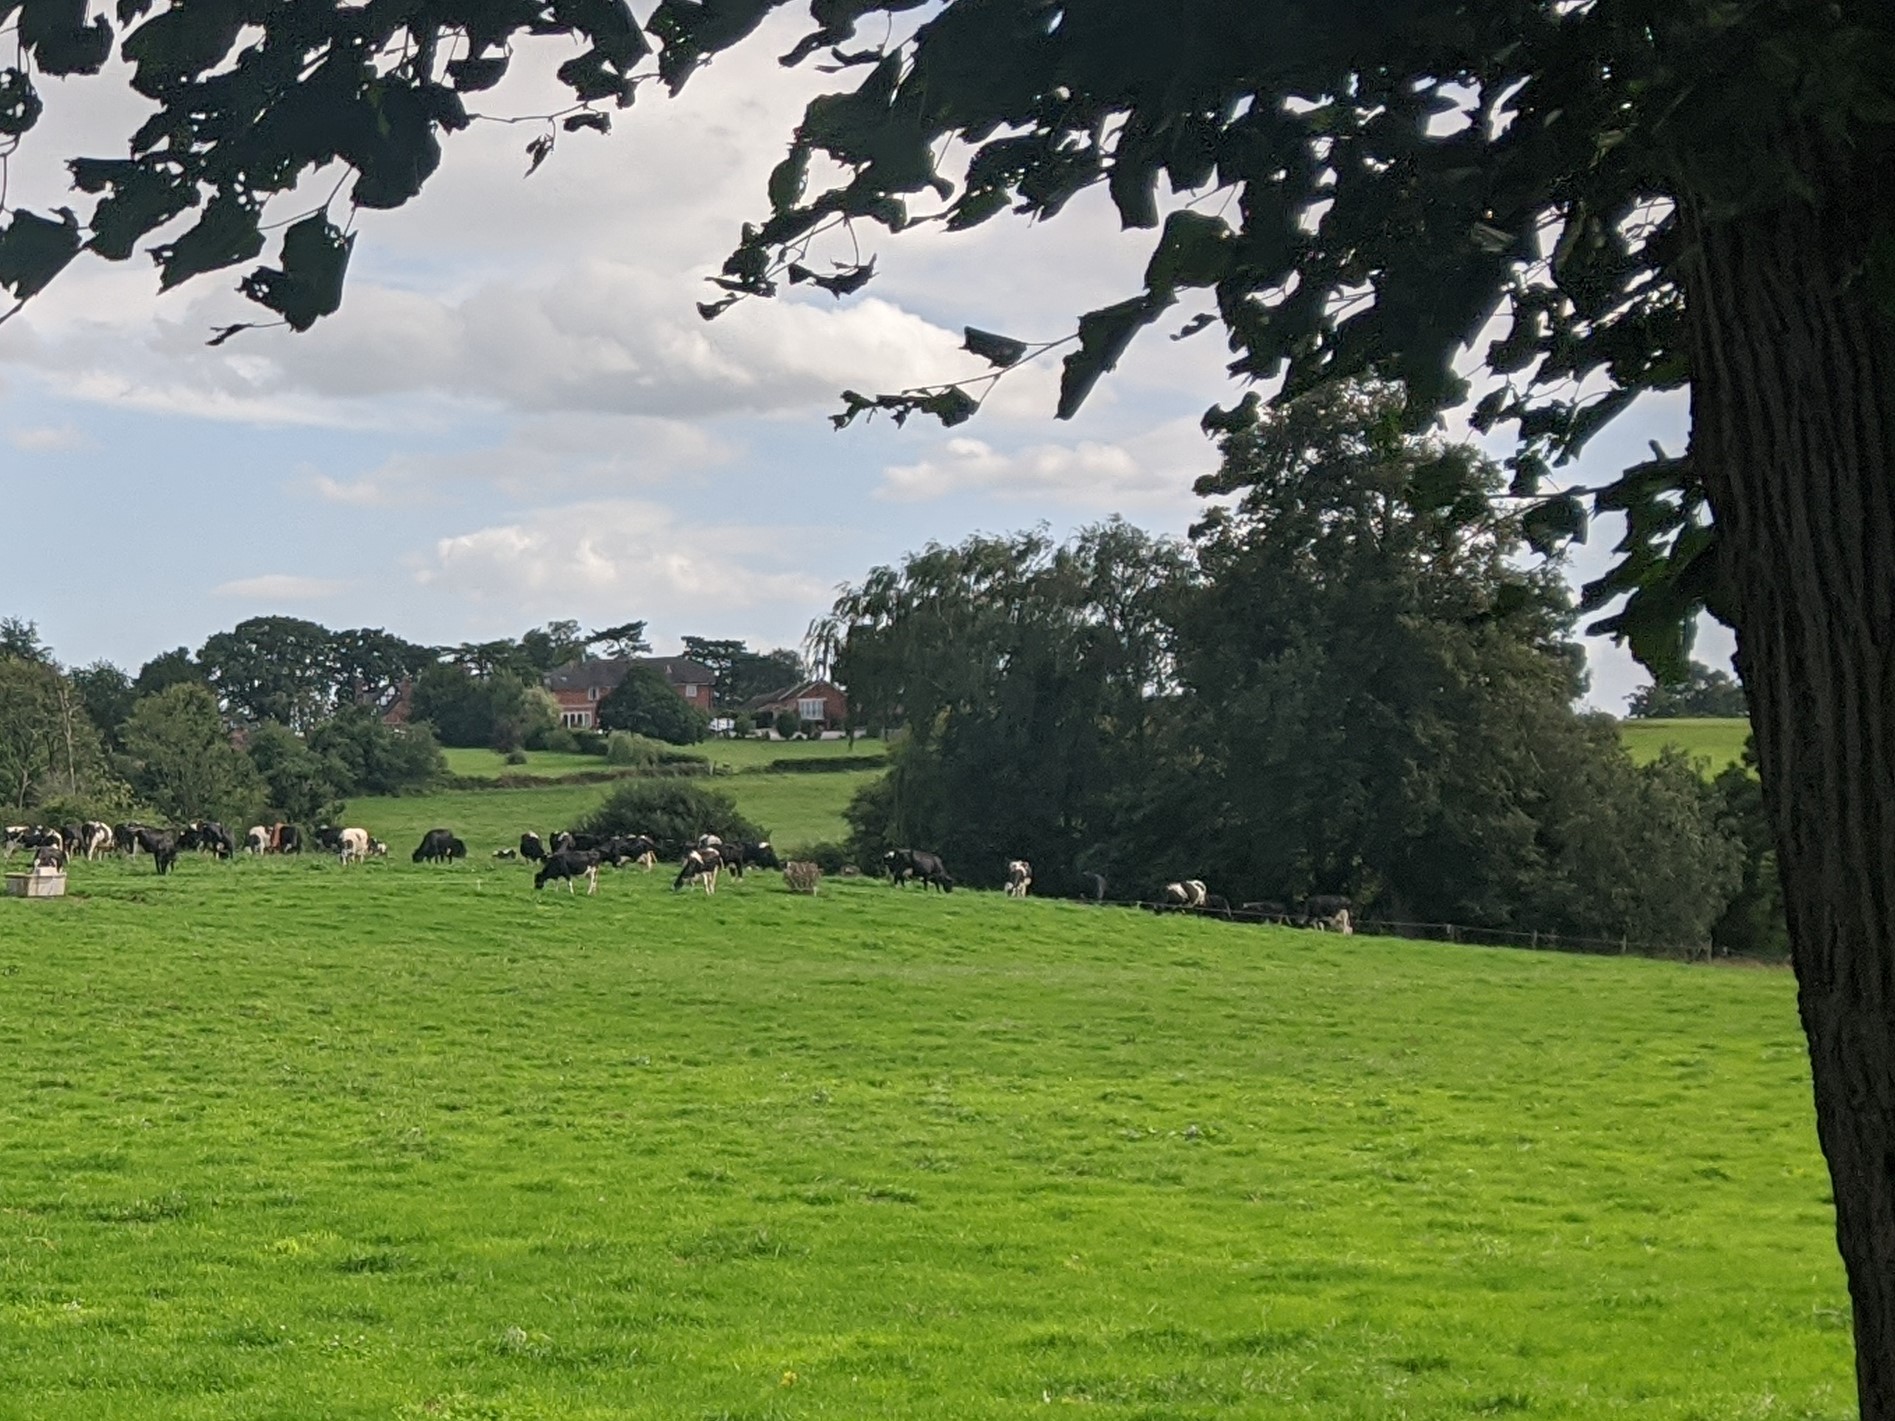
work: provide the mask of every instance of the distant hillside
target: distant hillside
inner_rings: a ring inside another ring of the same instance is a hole
[[[1704,762],[1706,775],[1715,775],[1728,766],[1739,763],[1749,731],[1749,721],[1739,718],[1654,719],[1626,720],[1620,725],[1624,742],[1637,762],[1645,763],[1655,759],[1668,747],[1677,747],[1693,759]]]

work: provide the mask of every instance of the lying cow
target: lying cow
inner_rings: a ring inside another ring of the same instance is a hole
[[[1205,882],[1201,880],[1182,880],[1166,884],[1161,892],[1160,905],[1163,909],[1174,911],[1201,909],[1206,906],[1209,895]]]
[[[600,856],[597,851],[564,850],[553,854],[544,860],[534,879],[535,891],[542,889],[547,882],[557,879],[565,879],[569,894],[573,892],[573,880],[582,877],[588,882],[588,895],[597,894]]]
[[[1022,858],[1008,862],[1005,886],[1005,892],[1008,897],[1021,898],[1028,896],[1032,881],[1032,872],[1030,863]]]

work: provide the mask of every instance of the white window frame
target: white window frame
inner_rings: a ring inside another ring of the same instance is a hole
[[[827,716],[827,701],[821,697],[806,697],[798,699],[797,706],[799,719],[806,722],[825,720]]]

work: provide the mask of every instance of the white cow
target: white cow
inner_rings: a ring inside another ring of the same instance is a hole
[[[372,841],[365,828],[343,828],[341,835],[340,861],[344,864],[366,860],[371,850]]]

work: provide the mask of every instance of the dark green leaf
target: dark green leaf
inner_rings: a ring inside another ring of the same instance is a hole
[[[570,115],[563,120],[562,126],[565,131],[570,132],[588,129],[602,133],[610,133],[610,115],[596,111],[585,111],[580,113]]]
[[[20,135],[31,129],[37,121],[43,109],[43,105],[27,74],[18,68],[0,69],[0,135]]]
[[[42,217],[24,210],[16,211],[11,222],[0,235],[0,282],[22,300],[31,297],[44,288],[78,253],[81,244],[77,218],[68,208],[57,209],[59,220]]]
[[[964,330],[964,349],[997,367],[1004,368],[1014,365],[1026,354],[1028,347],[1023,341],[967,326]]]
[[[496,57],[465,58],[449,62],[444,69],[457,90],[463,93],[483,91],[499,83],[507,71],[509,59],[505,54]]]
[[[1562,495],[1534,505],[1521,517],[1521,534],[1533,549],[1543,556],[1551,556],[1567,541],[1584,542],[1587,523],[1586,513],[1579,499],[1571,495]]]
[[[256,257],[264,245],[256,209],[243,196],[231,191],[220,192],[212,198],[198,222],[174,241],[151,249],[153,257],[161,269],[161,290],[167,290],[196,275]]]
[[[544,162],[553,150],[555,141],[550,133],[534,137],[526,146],[526,152],[530,160],[526,175],[531,176]]]
[[[1172,302],[1145,295],[1085,314],[1078,325],[1079,348],[1064,359],[1057,418],[1069,419],[1076,413],[1100,377],[1113,368],[1139,329],[1151,323]]]
[[[768,197],[774,211],[783,212],[795,206],[801,199],[806,183],[810,151],[807,146],[797,144],[792,147],[787,157],[774,168],[768,180]]]
[[[288,227],[282,245],[281,268],[258,268],[239,285],[244,295],[281,315],[294,331],[306,331],[319,318],[333,313],[339,307],[354,235],[345,235],[319,212]]]
[[[1222,219],[1183,209],[1168,216],[1159,243],[1148,265],[1145,278],[1147,287],[1155,296],[1168,297],[1178,286],[1197,287],[1215,285],[1229,268],[1233,244],[1231,231]]]

